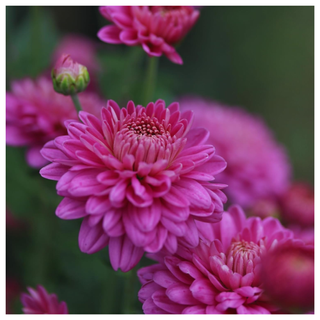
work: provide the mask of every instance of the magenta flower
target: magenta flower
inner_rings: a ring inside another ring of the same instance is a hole
[[[225,106],[211,101],[207,101],[200,98],[195,98],[185,97],[181,103],[182,110],[193,110],[195,113],[195,118],[194,127],[203,126],[211,132],[209,140],[216,148],[217,152],[225,158],[228,164],[227,169],[217,177],[217,181],[222,181],[228,185],[226,192],[229,199],[232,203],[236,203],[246,208],[252,206],[258,200],[262,198],[267,198],[271,199],[277,197],[288,188],[291,168],[287,157],[284,148],[276,142],[271,132],[261,119],[248,113],[244,110],[239,108]]]
[[[36,168],[40,168],[49,162],[40,155],[40,150],[46,142],[58,136],[66,134],[66,129],[63,122],[70,119],[77,119],[77,114],[74,106],[71,97],[66,97],[54,91],[51,80],[44,78],[39,78],[36,80],[26,79],[13,82],[12,87],[12,91],[6,93],[6,144],[13,146],[26,146],[28,149],[26,157],[29,165]],[[101,108],[104,104],[95,94],[79,93],[79,99],[84,110],[88,111],[94,114],[99,114]]]
[[[301,313],[314,310],[314,249],[313,245],[303,245],[289,242],[279,246],[263,257],[261,267],[261,278],[263,281],[263,287],[266,294],[273,302],[285,310],[295,313]]]
[[[220,221],[226,196],[220,191],[225,185],[212,183],[216,174],[225,169],[226,162],[216,154],[213,146],[205,144],[209,134],[205,129],[199,128],[191,130],[193,115],[191,111],[180,114],[178,103],[173,103],[166,109],[164,101],[159,100],[155,103],[149,103],[147,107],[137,106],[131,101],[122,109],[113,101],[109,100],[106,108],[102,108],[100,119],[86,112],[80,112],[79,116],[83,123],[75,121],[66,123],[68,135],[59,137],[45,145],[41,152],[44,157],[53,163],[39,171],[41,175],[48,179],[57,180],[57,193],[64,197],[55,214],[62,219],[75,219],[84,217],[79,235],[79,246],[82,251],[88,253],[97,252],[109,244],[109,254],[113,268],[128,271],[139,261],[144,251],[156,252],[165,247],[171,254],[176,251],[178,239],[187,246],[196,246],[198,242],[198,235],[194,220],[213,222]]]
[[[314,193],[313,188],[307,184],[301,182],[297,182],[292,184],[288,190],[282,195],[280,200],[282,211],[282,215],[284,219],[287,223],[299,225],[302,227],[312,227],[314,224]]]
[[[231,206],[229,211],[224,213],[220,223],[212,224],[196,222],[202,239],[198,247],[191,249],[181,245],[175,255],[165,255],[164,253],[149,255],[160,263],[139,269],[138,275],[142,285],[138,295],[139,299],[143,304],[143,313],[176,313],[181,314],[198,313],[202,314],[245,313],[255,313],[266,314],[275,312],[279,309],[270,303],[265,296],[259,274],[262,256],[280,244],[289,241],[293,241],[293,233],[281,226],[277,219],[270,217],[263,220],[256,217],[246,218],[244,213],[239,206]],[[271,285],[277,285],[277,282],[272,281]]]
[[[30,294],[22,293],[21,297],[21,301],[23,305],[23,309],[22,309],[25,314],[68,314],[68,310],[67,305],[64,301],[60,302],[58,300],[56,294],[50,294],[40,285],[38,285],[36,290],[32,288],[27,288]]]
[[[171,61],[178,64],[182,64],[183,62],[180,56],[176,51],[173,45],[179,42],[186,35],[196,22],[200,13],[194,7],[182,6],[101,6],[100,13],[107,19],[115,24],[103,27],[98,33],[98,37],[103,41],[108,43],[117,44],[123,43],[129,46],[133,46],[140,45],[147,54],[152,57],[158,57],[163,54]]]

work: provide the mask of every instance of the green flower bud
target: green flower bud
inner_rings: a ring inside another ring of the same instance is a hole
[[[89,83],[90,79],[89,74],[86,67],[78,63],[73,61],[69,55],[63,54],[57,62],[51,73],[54,89],[57,92],[66,95],[73,95],[80,92],[84,91],[87,87]]]

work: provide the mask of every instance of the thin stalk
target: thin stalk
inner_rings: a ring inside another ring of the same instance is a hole
[[[134,314],[136,313],[135,306],[137,300],[136,289],[136,283],[138,278],[137,275],[137,271],[139,268],[139,264],[136,266],[126,274],[125,281],[124,291],[124,295],[122,307],[122,312],[126,314]]]
[[[152,58],[148,58],[148,63],[145,80],[145,85],[143,89],[144,91],[144,104],[145,106],[150,102],[152,101],[154,94],[156,83],[157,72],[158,62],[158,58],[156,57],[150,57]]]
[[[77,94],[73,94],[75,95],[71,95],[72,100],[77,111],[77,113],[82,110],[82,108],[78,97]]]

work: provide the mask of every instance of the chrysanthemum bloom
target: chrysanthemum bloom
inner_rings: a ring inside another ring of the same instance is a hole
[[[54,89],[57,92],[66,95],[72,95],[84,91],[87,87],[89,83],[90,79],[89,74],[86,67],[73,60],[69,54],[62,54],[56,63],[51,73]]]
[[[150,255],[160,263],[139,269],[138,275],[142,285],[138,295],[139,299],[143,304],[143,313],[199,313],[203,314],[226,313],[273,313],[279,309],[270,303],[265,297],[259,276],[262,256],[276,246],[293,238],[293,233],[283,227],[277,219],[270,217],[263,220],[257,217],[246,218],[244,213],[239,206],[231,206],[228,212],[224,212],[220,223],[212,224],[196,222],[202,238],[198,247],[191,249],[179,245],[177,253],[173,255],[156,254]],[[273,280],[272,285],[278,285]]]
[[[186,97],[180,101],[182,110],[193,110],[195,114],[195,118],[194,127],[201,125],[210,131],[210,135],[209,142],[216,147],[217,153],[224,157],[228,164],[226,170],[217,177],[217,181],[222,181],[228,185],[226,192],[228,198],[232,203],[236,203],[246,208],[250,207],[259,199],[276,197],[286,190],[289,184],[291,168],[287,157],[284,148],[276,142],[270,130],[261,119],[248,113],[243,109],[235,107],[230,107],[207,100],[194,97]]]
[[[226,196],[220,191],[225,185],[212,183],[214,176],[225,168],[226,162],[216,154],[213,146],[205,144],[209,134],[207,130],[201,128],[190,130],[193,116],[191,111],[180,114],[178,103],[173,103],[166,109],[164,101],[159,100],[144,107],[140,105],[136,107],[131,100],[126,107],[122,109],[113,101],[109,100],[106,108],[102,108],[100,119],[86,112],[80,112],[79,116],[83,123],[74,121],[66,123],[68,135],[59,137],[47,143],[41,151],[42,155],[53,163],[39,171],[43,177],[57,181],[57,193],[64,197],[56,211],[57,216],[63,219],[75,219],[84,217],[79,235],[79,244],[81,251],[88,253],[96,252],[109,244],[109,253],[112,266],[123,271],[128,271],[139,261],[144,251],[157,252],[164,247],[173,254],[177,249],[177,238],[188,246],[196,246],[198,242],[198,235],[194,220],[213,222],[220,221]]]
[[[158,57],[163,54],[171,61],[178,64],[182,64],[183,62],[180,56],[176,51],[173,45],[179,42],[186,35],[196,22],[199,16],[199,11],[193,7],[183,6],[101,6],[100,13],[107,19],[115,24],[103,27],[98,33],[98,37],[105,42],[115,44],[125,44],[129,46],[133,46],[140,45],[149,56]]]
[[[40,285],[38,285],[36,290],[32,288],[28,287],[29,294],[23,293],[21,296],[21,301],[23,305],[23,309],[22,309],[25,314],[68,314],[68,310],[67,305],[64,301],[60,302],[58,300],[56,294],[50,294]]]
[[[312,227],[314,224],[314,191],[307,183],[297,182],[292,184],[288,190],[283,194],[280,201],[282,210],[282,215],[284,219],[287,223],[300,225],[302,227]]]
[[[276,304],[286,310],[296,313],[301,313],[314,310],[314,247],[311,245],[308,246],[299,244],[294,244],[289,242],[279,246],[264,256],[262,260],[261,269],[261,278],[263,281],[263,287],[266,295]]]
[[[28,149],[26,157],[29,165],[38,169],[49,162],[40,155],[40,150],[46,142],[56,137],[67,133],[66,129],[63,122],[70,119],[77,119],[77,113],[73,104],[71,97],[64,96],[55,92],[53,88],[52,81],[46,78],[39,78],[36,80],[26,79],[13,82],[11,92],[7,92],[6,97],[6,144],[13,146],[26,146]],[[97,115],[104,104],[95,94],[84,93],[79,93],[79,99],[83,109]]]

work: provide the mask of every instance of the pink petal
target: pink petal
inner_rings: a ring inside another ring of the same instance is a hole
[[[160,289],[153,293],[152,298],[155,305],[164,310],[170,313],[179,314],[182,312],[185,306],[175,303],[172,301],[166,296],[165,289]]]
[[[112,266],[115,271],[120,268],[122,272],[126,272],[132,269],[140,260],[144,252],[142,249],[135,246],[133,244],[127,236],[123,236],[121,237],[111,237],[109,244],[109,251],[110,261]]]
[[[206,310],[204,306],[202,305],[196,305],[188,307],[187,307],[183,310],[182,314],[206,314]]]
[[[109,25],[100,29],[97,35],[99,39],[105,42],[113,44],[119,44],[123,42],[120,39],[120,35],[121,29],[118,27],[114,25]]]
[[[148,298],[143,304],[142,308],[144,313],[147,314],[168,314],[168,312],[167,312],[161,308],[160,308],[154,303],[152,298]]]
[[[207,140],[210,134],[208,130],[204,128],[192,128],[188,133],[186,137],[187,138],[187,142],[185,146],[185,150],[186,149],[190,147],[199,145],[204,144]]]
[[[56,214],[59,218],[67,220],[69,220],[81,218],[87,215],[87,214],[85,210],[85,201],[80,201],[66,197],[61,201],[56,210]]]
[[[167,288],[166,293],[166,294],[171,301],[181,304],[186,305],[193,305],[198,303],[198,302],[193,296],[189,289],[189,286],[184,284],[174,284]]]
[[[88,218],[85,218],[82,223],[81,226],[79,234],[79,240],[78,238],[79,246],[81,251],[86,253],[91,254],[96,252],[107,246],[109,241],[109,237],[105,234],[100,224],[97,225],[93,227],[90,227],[88,223]]]
[[[48,165],[40,170],[40,175],[45,178],[48,179],[57,181],[68,171],[69,167],[62,165],[58,163],[52,163]]]

